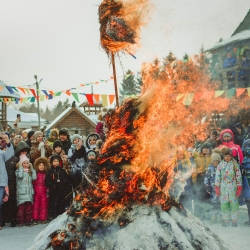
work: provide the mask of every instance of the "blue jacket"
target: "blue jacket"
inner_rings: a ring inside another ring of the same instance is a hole
[[[206,185],[206,191],[210,194],[210,198],[212,202],[216,203],[219,202],[219,198],[216,196],[215,189],[215,181],[216,171],[217,167],[214,167],[213,164],[210,164],[206,172],[204,180],[204,184]]]
[[[245,77],[243,76],[250,77],[250,70],[243,70],[239,71],[239,77]],[[241,66],[243,67],[250,68],[250,61],[249,59],[246,59],[242,62]]]
[[[230,68],[234,67],[237,61],[235,61],[237,60],[233,57],[229,58],[226,58],[224,62],[223,63],[223,68],[226,68],[224,69],[229,68]]]
[[[7,151],[0,150],[0,187],[4,187],[8,186],[8,178],[5,163],[7,161],[14,155],[14,151],[12,143],[9,148],[7,145],[6,150]]]

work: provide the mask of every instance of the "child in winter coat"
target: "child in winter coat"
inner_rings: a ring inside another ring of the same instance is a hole
[[[50,159],[51,168],[47,171],[46,176],[45,182],[47,187],[49,188],[49,206],[51,219],[55,219],[58,215],[62,214],[65,210],[66,205],[65,204],[65,198],[68,194],[67,193],[69,182],[69,177],[66,172],[62,167],[62,162],[60,156],[56,155],[52,155]]]
[[[34,193],[34,198],[33,211],[32,216],[34,225],[37,225],[39,220],[40,220],[41,224],[45,224],[48,216],[48,188],[47,188],[45,183],[46,173],[47,172],[49,168],[49,164],[48,160],[44,157],[40,157],[35,160],[34,167],[36,171],[37,177],[35,181],[33,181]]]
[[[53,129],[52,129],[49,135],[48,142],[48,144],[52,147],[54,142],[59,139],[59,131],[55,128]]]
[[[237,220],[239,207],[238,198],[240,196],[242,189],[242,178],[239,166],[237,162],[233,159],[232,152],[233,151],[229,148],[225,146],[221,148],[221,153],[224,159],[220,162],[218,166],[216,171],[215,184],[215,188],[216,194],[220,199],[221,206],[221,210],[223,221],[222,226],[226,227],[229,225],[230,213],[231,213],[232,226],[237,228]]]
[[[36,172],[33,168],[25,154],[21,154],[20,157],[19,163],[18,163],[16,172],[17,192],[17,201],[18,209],[17,214],[18,226],[20,227],[26,224],[27,226],[31,226],[32,224],[32,207],[34,190],[33,189],[32,181],[36,179]]]
[[[246,223],[245,221],[245,226],[250,227],[250,139],[248,139],[243,143],[243,147],[244,159],[242,164],[243,170],[242,179],[243,177],[243,189],[245,201],[248,211],[248,215],[249,219]]]
[[[243,154],[241,149],[240,146],[234,143],[234,135],[232,131],[233,130],[228,129],[224,129],[220,134],[221,145],[218,146],[218,148],[225,146],[231,149],[232,153],[232,157],[236,160],[240,166],[243,160]]]
[[[215,149],[211,156],[211,163],[208,168],[205,175],[204,183],[206,186],[206,190],[209,195],[210,195],[211,207],[211,211],[210,209],[211,215],[210,221],[212,225],[214,223],[217,221],[217,215],[220,215],[220,203],[219,199],[216,195],[215,188],[215,179],[217,167],[221,160],[220,150],[219,149]]]

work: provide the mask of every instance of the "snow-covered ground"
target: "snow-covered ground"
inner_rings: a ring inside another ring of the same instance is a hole
[[[220,223],[217,223],[213,225],[210,225],[209,221],[205,221],[205,224],[216,234],[225,242],[232,248],[230,249],[244,250],[249,249],[250,241],[249,234],[250,236],[250,228],[244,226],[244,223],[247,219],[247,211],[245,207],[241,207],[240,211],[238,224],[239,224],[237,228],[229,227],[228,228],[222,227]],[[13,228],[9,227],[8,224],[0,231],[0,249],[23,250],[28,249],[32,244],[37,234],[41,232],[47,225],[39,225],[31,227]]]

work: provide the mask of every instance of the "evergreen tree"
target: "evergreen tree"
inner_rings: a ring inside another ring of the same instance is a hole
[[[63,106],[64,110],[71,106],[69,102],[69,101],[68,97],[63,103]]]
[[[51,111],[48,107],[47,105],[46,108],[44,112],[43,113],[42,118],[48,121],[52,121],[53,119]]]
[[[123,100],[126,96],[135,95],[138,93],[136,81],[134,75],[131,70],[128,70],[125,75],[121,84],[120,92],[121,96],[121,97]]]
[[[18,110],[25,113],[29,113],[29,104],[24,104],[26,105],[21,106]]]
[[[63,104],[62,101],[59,101],[55,106],[53,110],[53,117],[56,117],[60,115],[64,110]]]
[[[37,105],[36,107],[35,103],[32,103],[29,108],[29,113],[37,113]]]

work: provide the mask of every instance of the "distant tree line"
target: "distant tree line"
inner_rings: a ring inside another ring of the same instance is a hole
[[[52,121],[58,116],[66,109],[71,106],[69,102],[69,101],[68,97],[64,102],[60,101],[52,108],[50,109],[47,105],[45,109],[40,108],[41,119],[42,118],[48,121]],[[20,107],[19,110],[26,113],[37,113],[37,107],[35,103],[31,103],[33,104],[26,104]]]

